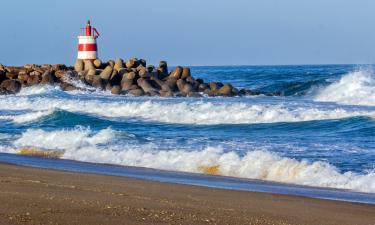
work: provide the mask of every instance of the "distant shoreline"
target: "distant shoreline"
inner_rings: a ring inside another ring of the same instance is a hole
[[[0,215],[1,221],[10,224],[24,223],[29,224],[55,222],[62,224],[118,224],[122,223],[131,224],[341,224],[371,224],[375,219],[375,206],[371,205],[322,200],[283,195],[237,191],[225,190],[141,180],[130,178],[66,172],[4,164],[0,163],[0,199],[2,203],[0,207]]]

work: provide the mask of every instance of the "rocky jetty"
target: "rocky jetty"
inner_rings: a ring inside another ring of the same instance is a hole
[[[59,85],[63,90],[68,91],[80,89],[85,89],[85,86],[103,90],[109,90],[113,94],[124,94],[136,96],[160,96],[169,97],[173,96],[190,97],[198,97],[203,95],[214,96],[232,96],[255,95],[263,94],[268,95],[278,95],[278,93],[265,93],[244,89],[238,89],[229,84],[224,84],[220,82],[206,82],[202,79],[197,79],[192,76],[190,68],[186,67],[177,66],[174,70],[169,72],[168,66],[166,61],[161,61],[158,67],[151,65],[147,65],[144,59],[131,58],[125,61],[123,59],[111,60],[104,62],[98,59],[94,61],[77,59],[73,67],[61,64],[53,65],[46,64],[42,65],[28,64],[21,67],[6,66],[0,65],[0,94],[14,94],[20,91],[22,87],[26,87],[36,85]],[[77,83],[83,83],[86,85],[77,85]]]

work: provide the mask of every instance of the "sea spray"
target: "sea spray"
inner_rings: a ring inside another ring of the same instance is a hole
[[[316,101],[335,102],[339,104],[354,105],[375,106],[375,78],[374,71],[369,69],[363,69],[351,72],[344,76],[338,81],[321,90],[315,98]]]

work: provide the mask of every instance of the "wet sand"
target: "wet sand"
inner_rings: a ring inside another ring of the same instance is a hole
[[[156,182],[120,177],[67,172],[33,168],[4,164],[0,164],[0,224],[315,224],[335,224],[340,225],[351,224],[375,224],[375,205],[360,204],[273,194],[226,190]]]

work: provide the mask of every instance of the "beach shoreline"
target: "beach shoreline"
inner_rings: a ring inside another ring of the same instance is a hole
[[[0,224],[51,224],[187,224],[372,224],[375,219],[375,205],[315,199],[285,195],[228,190],[167,183],[139,179],[43,169],[0,163],[0,189],[2,205],[0,207]]]

